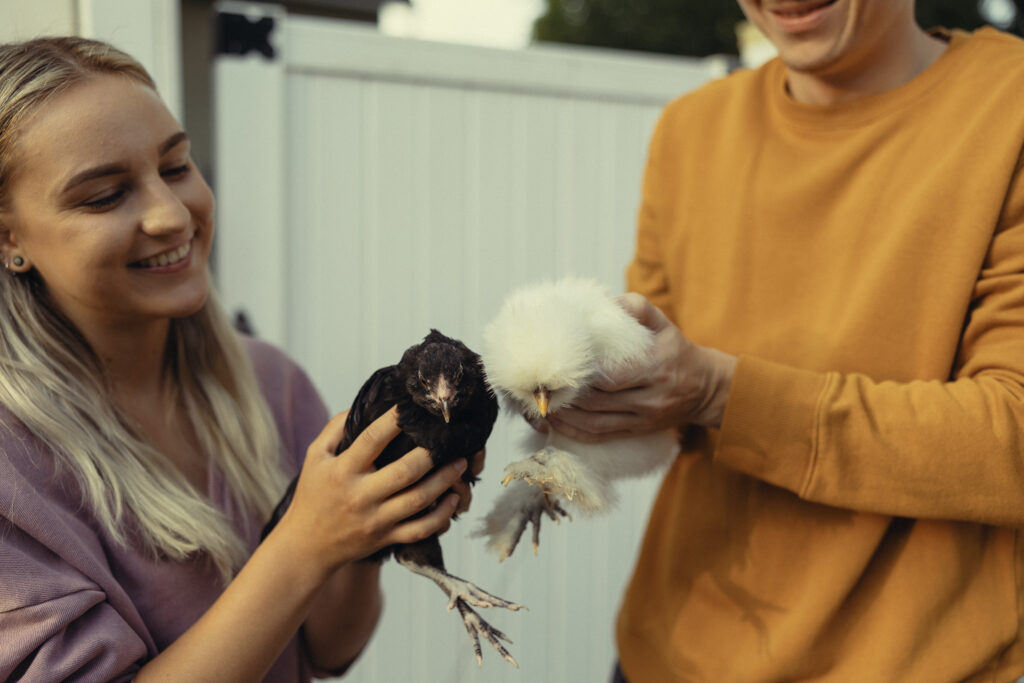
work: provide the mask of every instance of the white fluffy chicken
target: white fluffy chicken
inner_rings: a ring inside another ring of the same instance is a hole
[[[508,411],[542,419],[571,403],[602,374],[642,360],[651,350],[653,334],[625,311],[598,282],[590,279],[570,277],[513,291],[483,333],[482,359],[487,380]],[[533,526],[533,551],[537,553],[542,514],[556,521],[561,516],[570,516],[563,505],[587,516],[608,512],[615,504],[614,480],[647,474],[666,464],[677,451],[677,438],[672,430],[594,444],[581,443],[550,428],[546,434],[534,433],[528,437],[526,447],[531,456],[506,466],[505,488],[476,534],[488,537],[488,548],[503,560],[513,552],[528,523]]]

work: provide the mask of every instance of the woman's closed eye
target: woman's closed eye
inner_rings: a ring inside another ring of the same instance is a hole
[[[164,178],[173,179],[181,177],[187,174],[191,169],[191,164],[187,162],[181,165],[168,168],[161,171],[161,174]]]
[[[122,199],[126,191],[124,188],[118,188],[112,192],[102,195],[97,198],[83,202],[83,206],[91,210],[101,210],[113,207]]]

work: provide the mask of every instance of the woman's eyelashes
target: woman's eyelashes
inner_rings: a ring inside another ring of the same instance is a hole
[[[101,210],[111,208],[117,204],[126,193],[125,188],[119,188],[113,192],[104,195],[98,198],[83,202],[83,206],[91,210]]]
[[[115,191],[104,194],[99,197],[85,201],[82,205],[88,209],[98,211],[114,207],[127,193],[130,188],[126,185],[118,188]],[[183,177],[188,174],[191,168],[190,164],[187,162],[181,165],[171,167],[161,171],[161,176],[166,179],[172,181]]]
[[[189,162],[185,162],[184,164],[169,168],[161,172],[161,175],[166,178],[175,178],[183,176],[188,173],[191,167]]]

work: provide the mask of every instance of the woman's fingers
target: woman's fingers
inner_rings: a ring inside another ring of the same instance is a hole
[[[311,456],[324,457],[334,454],[341,439],[344,433],[344,428],[349,412],[350,411],[346,410],[333,416],[307,450],[307,457]]]
[[[381,515],[396,522],[407,518],[425,509],[439,499],[459,478],[466,468],[467,463],[464,459],[460,459],[433,473],[415,486],[404,486],[382,503],[379,509]],[[399,465],[422,449],[415,449],[401,459],[381,470],[378,475],[388,469]]]
[[[397,407],[393,407],[375,420],[363,430],[348,449],[342,454],[343,460],[351,470],[359,472],[371,469],[374,461],[380,454],[391,440],[398,436],[401,431],[398,425]]]
[[[417,542],[431,535],[443,533],[449,526],[451,522],[451,517],[455,510],[458,498],[455,494],[449,494],[432,510],[423,516],[396,524],[388,536],[387,544],[400,543],[405,544]]]
[[[474,476],[479,476],[483,470],[486,457],[486,452],[484,448],[473,455],[470,459],[469,468]]]
[[[459,499],[456,509],[456,513],[461,514],[467,512],[470,506],[472,498],[471,485],[460,477],[453,482],[450,488],[458,497]]]
[[[413,485],[425,476],[434,466],[430,453],[426,449],[418,447],[412,450],[397,460],[375,471],[365,474],[367,490],[374,498],[385,499]]]

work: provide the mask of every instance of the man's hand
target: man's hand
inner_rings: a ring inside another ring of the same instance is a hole
[[[555,429],[569,437],[584,442],[596,442],[642,434],[692,423],[713,427],[720,426],[737,360],[735,356],[691,343],[662,312],[640,295],[631,293],[620,298],[619,303],[642,324],[654,333],[653,351],[644,362],[623,368],[598,381],[569,407],[549,416],[548,420]]]

